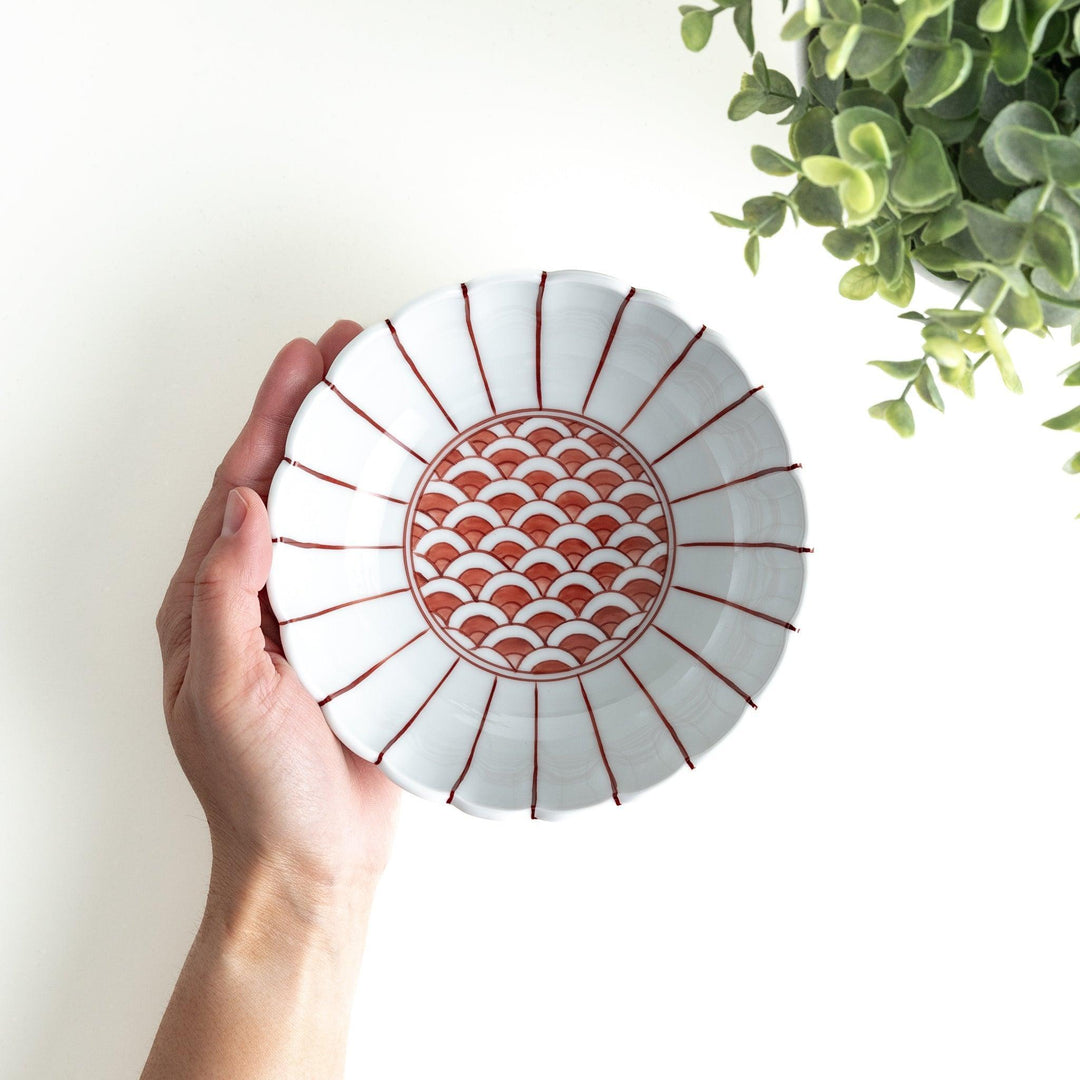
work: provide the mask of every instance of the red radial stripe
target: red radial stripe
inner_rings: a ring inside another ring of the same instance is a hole
[[[404,593],[409,591],[407,586],[369,596],[348,601],[311,613],[279,621],[279,627],[294,623],[311,619],[362,603]]]
[[[478,368],[491,409],[494,414],[496,408],[481,357],[472,324],[470,302],[466,283],[461,283],[461,288],[464,301],[465,319],[466,326],[476,359]]]
[[[537,403],[538,408],[543,408],[541,369],[542,360],[541,355],[542,303],[547,275],[546,270],[541,273],[536,302],[536,335],[535,358],[535,372]]]
[[[747,702],[753,709],[758,707],[749,695],[714,667],[697,652],[656,624],[656,630],[690,655],[715,676]]]
[[[584,687],[582,676],[577,677],[583,700],[587,710],[602,761],[610,782],[612,797],[616,805],[621,805],[618,792],[616,779],[608,761],[593,709]]]
[[[428,464],[428,460],[396,437],[353,402],[333,383],[324,378],[323,382],[331,389],[340,400],[365,421],[423,464]]]
[[[783,472],[788,472],[802,467],[800,462],[790,465],[767,468],[739,478],[676,498],[671,500],[672,505],[709,493],[715,492],[732,486],[756,479],[766,475]]]
[[[694,438],[714,423],[746,401],[764,387],[760,385],[749,390],[738,399],[723,408],[713,416],[658,457],[654,459],[651,464],[655,465]]]
[[[671,736],[687,764],[692,769],[696,768],[677,733],[645,685],[629,665],[624,657],[620,657],[621,662],[646,698]]]
[[[381,764],[384,756],[420,715],[441,688],[460,661],[460,657],[454,659],[449,668],[415,712],[396,734],[390,739],[379,753],[375,761],[376,766]]]
[[[320,707],[332,700],[355,688],[391,658],[401,652],[429,631],[426,628],[407,641],[377,662],[348,684],[335,691],[318,701]]]
[[[725,598],[704,592],[684,586],[675,585],[674,588],[683,592],[726,605],[789,630],[797,632],[797,628],[788,622],[758,610],[740,604]]]
[[[637,418],[667,379],[685,359],[692,347],[701,337],[707,328],[703,324],[697,332],[691,339],[677,358],[667,369],[656,383],[631,417],[619,430],[623,433]]]
[[[388,317],[385,321],[390,330],[393,340],[402,356],[405,360],[413,374],[454,431],[460,430],[447,411],[438,397],[431,388],[402,344],[397,333],[396,329]]]
[[[287,457],[282,460],[288,464],[301,470],[323,481],[390,502],[402,505],[407,505],[406,501],[398,498],[380,493],[362,489],[351,483],[321,472]]]
[[[605,363],[627,305],[636,292],[635,287],[631,287],[621,303],[614,318],[606,341],[582,406],[582,412],[586,411],[593,392]]]
[[[452,787],[447,798],[447,803],[452,803],[458,789],[464,780],[471,766],[479,740],[487,718],[498,682],[495,677],[488,697],[467,759],[460,775]]]
[[[326,550],[400,550],[400,545],[345,545],[303,541],[289,537],[281,536],[272,538],[272,543],[279,543],[303,549]]]
[[[702,541],[698,542],[683,542],[676,545],[678,547],[693,548],[700,547],[780,549],[800,553],[814,553],[814,548],[781,543],[761,541],[757,542],[739,541]]]
[[[531,820],[536,818],[539,758],[538,754],[539,738],[539,683],[534,685],[534,729],[533,752],[533,765],[530,814]]]

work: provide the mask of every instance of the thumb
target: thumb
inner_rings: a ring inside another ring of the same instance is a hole
[[[229,492],[224,511],[221,532],[200,565],[195,576],[192,609],[190,658],[188,673],[195,691],[223,705],[248,692],[260,675],[272,673],[273,666],[265,649],[259,593],[266,583],[271,561],[271,542],[267,512],[259,496],[249,488],[234,488]]]

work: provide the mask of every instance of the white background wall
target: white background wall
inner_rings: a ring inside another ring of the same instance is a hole
[[[618,811],[606,807],[558,825],[495,825],[407,796],[394,860],[380,892],[357,999],[349,1076],[854,1078],[1075,1077],[1078,1072],[1077,657],[1079,482],[1059,471],[1077,441],[1038,426],[1074,402],[1054,374],[1068,362],[1064,345],[1017,343],[1027,395],[1014,400],[985,369],[975,404],[949,392],[945,418],[918,410],[919,435],[905,444],[864,411],[895,386],[863,361],[913,354],[915,331],[880,302],[852,305],[835,293],[840,270],[808,227],[766,243],[757,281],[742,267],[739,240],[707,217],[772,184],[748,165],[751,141],[781,142],[768,120],[729,125],[724,110],[747,60],[725,20],[721,40],[696,57],[681,47],[674,2],[643,0],[424,3],[227,1],[161,5],[108,0],[23,7],[0,37],[4,167],[0,170],[3,483],[0,682],[3,887],[0,891],[0,1073],[20,1078],[136,1076],[201,913],[209,862],[205,821],[171,753],[160,710],[154,614],[209,478],[278,346],[346,316],[374,322],[425,290],[504,268],[592,268],[665,293],[725,335],[752,378],[765,383],[803,469],[814,546],[799,634],[755,712],[704,763]]]

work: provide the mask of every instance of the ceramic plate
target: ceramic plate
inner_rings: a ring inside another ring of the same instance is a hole
[[[429,293],[353,339],[299,409],[268,498],[274,553],[268,588],[286,654],[341,741],[408,789],[483,816],[551,817],[600,802],[620,802],[694,762],[728,732],[763,687],[780,658],[803,587],[804,502],[784,436],[759,387],[751,384],[711,329],[686,319],[668,299],[596,273],[561,271],[492,276]]]

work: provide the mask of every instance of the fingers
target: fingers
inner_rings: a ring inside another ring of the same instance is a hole
[[[200,564],[195,575],[192,600],[190,657],[185,680],[196,697],[218,707],[237,703],[253,693],[262,681],[274,676],[273,664],[265,651],[259,593],[267,580],[271,559],[271,542],[265,505],[251,488],[236,488],[228,493],[218,536]]]
[[[317,347],[322,355],[324,362],[324,375],[343,347],[362,331],[362,327],[354,321],[342,319],[338,321],[324,333],[317,343]]]
[[[166,708],[170,706],[184,677],[188,659],[192,595],[196,571],[218,535],[229,489],[246,486],[265,499],[274,473],[283,456],[288,429],[304,397],[319,381],[337,353],[359,331],[358,324],[342,319],[320,337],[320,347],[305,339],[295,339],[280,350],[261,384],[247,422],[217,470],[210,491],[196,519],[182,559],[172,579],[158,615],[157,625],[165,669],[164,684]]]

